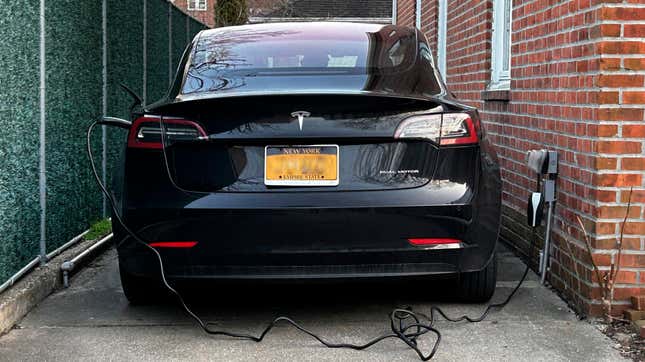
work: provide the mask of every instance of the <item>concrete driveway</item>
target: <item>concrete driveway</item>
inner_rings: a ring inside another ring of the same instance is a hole
[[[415,361],[418,357],[400,341],[388,340],[365,351],[333,350],[324,348],[308,337],[286,326],[280,326],[261,344],[205,335],[175,304],[140,307],[129,306],[120,289],[115,250],[110,250],[72,280],[72,286],[51,296],[33,311],[13,330],[0,338],[0,360],[221,360],[232,361],[262,360],[301,361],[306,360]],[[446,284],[439,282],[412,283],[328,284],[311,286],[297,285],[220,285],[207,287],[191,296],[197,312],[206,319],[217,322],[222,328],[240,331],[260,331],[267,322],[279,314],[286,314],[332,341],[360,342],[388,331],[388,314],[394,307],[411,306],[420,312],[428,312],[431,304],[441,305],[451,315],[480,315],[483,305],[464,305],[441,302],[439,296]],[[575,316],[553,292],[540,286],[535,275],[531,274],[512,302],[502,311],[492,313],[486,321],[478,324],[438,322],[437,326],[443,334],[443,340],[435,357],[439,361],[497,361],[501,360],[550,361],[618,361],[624,359],[612,347],[612,342],[587,322],[576,320]],[[500,279],[494,300],[501,300],[508,294],[521,275],[524,264],[501,246],[499,262]],[[431,344],[427,337],[421,345],[427,347]]]

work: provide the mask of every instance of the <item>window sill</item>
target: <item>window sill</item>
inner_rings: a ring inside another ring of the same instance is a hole
[[[491,90],[486,90],[482,91],[481,96],[482,100],[487,101],[503,101],[508,102],[510,99],[510,90],[506,89],[498,90],[493,89]]]

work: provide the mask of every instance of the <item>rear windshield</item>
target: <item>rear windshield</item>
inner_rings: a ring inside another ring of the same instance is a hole
[[[297,75],[334,74],[376,74],[393,73],[406,69],[415,62],[417,50],[415,34],[411,30],[398,28],[378,27],[371,31],[343,31],[342,27],[338,29],[317,29],[308,27],[301,31],[290,28],[282,30],[255,29],[249,28],[245,31],[230,31],[202,37],[199,41],[192,56],[188,72],[192,75],[201,78],[218,78],[236,75],[244,77],[287,74]]]

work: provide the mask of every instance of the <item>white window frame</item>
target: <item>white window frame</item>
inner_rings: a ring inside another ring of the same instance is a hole
[[[437,38],[437,64],[439,71],[443,78],[444,82],[447,80],[447,64],[446,59],[447,45],[447,0],[438,0],[438,15]]]
[[[420,30],[421,28],[421,21],[422,13],[421,9],[422,5],[422,0],[416,0],[416,10],[415,8],[416,19],[415,24],[416,28]]]
[[[206,0],[187,0],[187,9],[190,11],[207,11],[208,9],[208,1]]]
[[[493,24],[491,66],[491,81],[489,85],[489,89],[498,90],[510,89],[511,71],[511,44],[512,40],[511,36],[512,26],[512,0],[493,0]]]

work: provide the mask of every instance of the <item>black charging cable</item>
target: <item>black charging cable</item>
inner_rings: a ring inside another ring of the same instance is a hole
[[[313,338],[328,348],[341,348],[357,350],[364,350],[386,339],[393,338],[401,340],[414,351],[422,361],[427,361],[433,358],[437,351],[441,340],[441,334],[434,326],[437,319],[437,314],[450,322],[458,322],[465,321],[474,323],[483,321],[492,309],[499,309],[507,305],[519,289],[526,278],[529,270],[528,264],[518,284],[502,303],[489,304],[480,317],[472,318],[465,315],[455,318],[450,317],[438,307],[432,306],[428,315],[407,309],[394,309],[390,315],[390,332],[375,338],[363,344],[339,343],[332,343],[300,325],[288,317],[281,316],[274,319],[258,336],[221,330],[211,329],[214,323],[210,322],[205,322],[200,318],[189,308],[181,295],[167,282],[162,258],[159,252],[142,237],[126,225],[117,207],[113,196],[107,189],[100,178],[94,161],[91,144],[91,136],[94,128],[98,125],[124,127],[125,124],[120,124],[112,118],[98,120],[92,123],[87,130],[87,152],[92,171],[97,184],[109,203],[114,217],[128,235],[154,253],[159,263],[161,280],[164,285],[178,300],[188,315],[197,322],[204,332],[211,335],[218,335],[261,342],[265,337],[277,324],[284,322]],[[425,355],[418,345],[418,338],[429,332],[433,333],[436,337],[429,354]],[[532,250],[534,242],[530,245]]]

